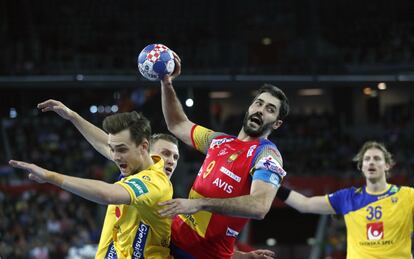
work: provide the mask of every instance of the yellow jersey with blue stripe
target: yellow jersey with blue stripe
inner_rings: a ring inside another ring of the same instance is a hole
[[[173,191],[172,185],[168,177],[164,172],[164,162],[159,156],[152,156],[155,164],[144,170],[136,174],[126,177],[115,183],[124,187],[128,192],[131,198],[131,203],[128,205],[108,205],[97,253],[96,258],[115,258],[119,259],[128,258],[171,258],[169,249],[171,232],[171,219],[159,216],[158,211],[161,207],[157,203],[172,199]]]
[[[337,214],[344,215],[347,231],[347,259],[391,259],[411,259],[411,237],[413,230],[414,208],[414,188],[408,187],[401,187],[394,185],[388,185],[386,191],[381,193],[371,193],[367,191],[365,186],[360,188],[353,188],[343,189],[331,194],[327,195],[327,198]]]

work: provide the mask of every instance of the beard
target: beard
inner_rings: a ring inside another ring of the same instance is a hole
[[[270,133],[273,129],[272,127],[274,122],[263,123],[262,121],[261,125],[257,128],[254,128],[250,126],[249,125],[249,121],[253,116],[257,116],[259,117],[261,116],[256,113],[251,115],[249,115],[247,111],[243,120],[243,129],[248,136],[256,138],[258,137],[262,137],[264,135],[269,132]]]

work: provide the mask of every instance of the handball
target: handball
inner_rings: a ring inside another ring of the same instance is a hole
[[[152,81],[161,80],[167,75],[171,74],[174,70],[175,65],[174,61],[174,57],[172,52],[169,48],[164,45],[160,44],[150,44],[144,48],[138,56],[137,63],[139,72],[147,79]]]

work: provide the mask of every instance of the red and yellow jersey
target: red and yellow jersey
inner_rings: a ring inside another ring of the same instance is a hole
[[[367,191],[365,187],[359,188],[351,188],[340,190],[327,196],[327,198],[337,214],[344,215],[347,231],[347,259],[382,259],[411,259],[411,237],[413,230],[414,208],[414,189],[410,187],[399,187],[391,184],[384,193],[371,193]]]
[[[256,171],[269,172],[268,182],[279,182],[284,177],[285,173],[282,168],[282,160],[279,152],[273,143],[265,139],[258,139],[246,142],[240,140],[236,137],[212,131],[196,124],[191,131],[193,145],[196,149],[206,154],[206,157],[189,194],[190,199],[204,198],[229,198],[250,194],[250,187]],[[175,246],[198,258],[231,258],[235,241],[239,233],[248,220],[244,218],[233,217],[204,211],[200,211],[191,215],[179,215],[173,221],[172,232],[172,239]]]
[[[161,208],[158,203],[172,199],[173,189],[168,177],[164,172],[164,162],[157,156],[152,156],[153,159],[156,163],[147,169],[135,174],[122,179],[115,183],[124,187],[130,195],[131,199],[131,204],[127,205],[108,205],[105,219],[99,244],[96,258],[115,258],[119,259],[124,258],[170,258],[170,251],[169,247],[171,234],[171,219],[162,217],[157,213]]]

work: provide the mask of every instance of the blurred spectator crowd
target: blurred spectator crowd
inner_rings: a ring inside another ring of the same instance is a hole
[[[110,1],[92,1],[59,3],[51,0],[46,0],[39,3],[20,0],[2,2],[0,8],[2,23],[0,30],[3,39],[0,43],[3,54],[0,64],[0,75],[77,74],[116,74],[135,73],[137,55],[144,46],[153,43],[163,43],[175,50],[181,56],[185,66],[185,73],[194,74],[250,74],[291,74],[384,72],[413,70],[414,62],[414,24],[410,10],[414,8],[412,1],[406,0],[391,3],[385,0],[376,1],[375,5],[362,1],[275,1],[269,0],[256,2],[248,1],[211,1],[200,3],[195,12],[192,1],[166,2],[160,5],[154,5],[148,2],[130,0],[117,3]],[[167,10],[160,15],[160,9]]]
[[[0,170],[0,258],[65,258],[71,247],[82,247],[88,244],[95,244],[99,241],[102,218],[105,208],[93,203],[48,185],[37,184],[28,180],[25,172],[16,172],[2,162]],[[95,155],[86,142],[76,134],[75,130],[68,126],[66,121],[56,118],[31,118],[28,117],[2,121],[5,132],[9,137],[8,142],[11,148],[11,153],[6,155],[11,157],[36,163],[49,169],[64,172],[70,175],[113,181],[112,177],[116,177],[116,168],[110,163],[106,163],[99,155]],[[2,161],[6,161],[6,157],[2,157]],[[2,156],[7,154],[2,151]]]
[[[82,247],[88,244],[96,244],[99,240],[101,222],[97,220],[96,216],[97,206],[84,200],[77,198],[66,192],[58,192],[56,189],[52,191],[36,191],[28,189],[17,194],[13,195],[0,192],[0,258],[36,258],[40,259],[55,258],[65,258],[68,252],[71,247]]]

